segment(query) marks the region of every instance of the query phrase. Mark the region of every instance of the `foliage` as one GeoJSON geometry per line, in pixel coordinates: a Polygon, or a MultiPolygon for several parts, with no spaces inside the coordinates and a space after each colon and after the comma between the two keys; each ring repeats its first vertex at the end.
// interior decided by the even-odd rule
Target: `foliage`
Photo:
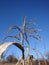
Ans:
{"type": "Polygon", "coordinates": [[[10,55],[5,59],[9,62],[17,62],[18,60],[12,55],[10,55]]]}

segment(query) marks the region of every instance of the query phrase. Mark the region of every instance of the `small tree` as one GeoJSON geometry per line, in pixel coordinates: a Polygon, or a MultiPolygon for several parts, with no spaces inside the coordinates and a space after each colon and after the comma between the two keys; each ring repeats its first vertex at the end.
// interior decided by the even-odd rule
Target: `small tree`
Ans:
{"type": "Polygon", "coordinates": [[[12,55],[10,55],[5,59],[9,62],[17,62],[18,60],[12,55]]]}

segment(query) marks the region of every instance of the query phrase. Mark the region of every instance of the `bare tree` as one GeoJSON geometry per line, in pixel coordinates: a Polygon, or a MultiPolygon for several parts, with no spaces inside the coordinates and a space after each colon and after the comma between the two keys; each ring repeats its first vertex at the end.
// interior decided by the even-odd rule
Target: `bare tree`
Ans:
{"type": "Polygon", "coordinates": [[[31,27],[33,26],[36,26],[34,22],[30,21],[26,22],[26,17],[24,17],[23,20],[23,25],[19,27],[20,26],[15,26],[15,25],[10,27],[7,31],[8,34],[11,30],[16,29],[17,32],[17,29],[19,33],[15,34],[17,35],[11,36],[6,36],[4,39],[4,40],[9,37],[18,39],[19,41],[20,39],[20,42],[23,46],[24,42],[25,39],[26,41],[29,45],[28,37],[32,37],[37,39],[40,40],[41,40],[41,38],[38,34],[38,31],[40,31],[40,29],[38,29],[31,27]],[[31,25],[32,23],[32,26],[31,25]]]}
{"type": "MultiPolygon", "coordinates": [[[[14,39],[19,40],[20,46],[21,44],[24,48],[25,47],[24,44],[25,40],[28,45],[29,48],[30,44],[28,38],[32,37],[33,38],[38,39],[36,40],[41,40],[41,38],[38,33],[40,30],[41,29],[37,29],[36,26],[35,22],[31,21],[26,21],[26,17],[23,18],[23,22],[22,26],[15,26],[15,25],[10,27],[7,31],[6,33],[9,34],[7,33],[11,32],[11,30],[15,29],[15,30],[19,32],[19,33],[14,34],[16,35],[10,36],[9,35],[5,36],[4,40],[3,38],[3,43],[5,39],[10,38],[16,38],[14,39]]],[[[16,40],[16,42],[17,42],[17,41],[16,40]]],[[[28,54],[28,53],[27,52],[27,54],[28,54]]]]}

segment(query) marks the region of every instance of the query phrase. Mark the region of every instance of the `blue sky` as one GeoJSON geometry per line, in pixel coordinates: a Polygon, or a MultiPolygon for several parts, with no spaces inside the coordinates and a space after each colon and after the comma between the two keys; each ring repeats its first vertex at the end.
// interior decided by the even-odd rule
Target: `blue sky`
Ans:
{"type": "MultiPolygon", "coordinates": [[[[41,27],[39,28],[43,30],[39,33],[46,44],[47,50],[49,50],[49,0],[0,0],[0,40],[1,42],[3,38],[4,38],[6,30],[11,26],[14,25],[18,25],[18,26],[22,25],[22,22],[23,16],[27,16],[27,20],[33,19],[33,20],[41,27]]],[[[34,46],[34,42],[38,49],[40,49],[42,52],[42,47],[41,49],[42,45],[43,44],[39,44],[41,43],[33,39],[33,41],[31,40],[30,39],[31,45],[32,48],[34,46]],[[32,43],[33,43],[33,44],[32,45],[32,43]]],[[[8,54],[11,53],[11,52],[15,53],[16,49],[13,45],[11,48],[10,46],[10,52],[8,52],[8,54]],[[13,49],[15,49],[15,51],[13,52],[13,49]]],[[[16,52],[15,56],[17,54],[16,52]]],[[[30,53],[32,53],[31,51],[30,53]]]]}

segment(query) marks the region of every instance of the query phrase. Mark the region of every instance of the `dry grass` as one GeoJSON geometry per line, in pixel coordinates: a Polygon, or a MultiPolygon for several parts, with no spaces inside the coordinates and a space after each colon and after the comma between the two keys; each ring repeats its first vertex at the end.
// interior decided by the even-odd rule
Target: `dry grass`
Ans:
{"type": "Polygon", "coordinates": [[[4,62],[6,63],[0,62],[0,65],[17,65],[14,63],[8,63],[4,62]]]}
{"type": "Polygon", "coordinates": [[[38,60],[33,60],[33,56],[31,55],[29,55],[26,60],[18,60],[20,61],[13,63],[15,62],[0,62],[0,65],[45,65],[49,65],[49,62],[46,60],[45,60],[47,64],[45,64],[44,60],[39,60],[40,62],[40,64],[39,64],[38,60]]]}
{"type": "MultiPolygon", "coordinates": [[[[23,65],[23,63],[21,62],[16,63],[18,64],[14,63],[10,63],[4,62],[0,62],[0,65],[23,65]]],[[[38,65],[38,61],[36,60],[37,61],[32,61],[28,60],[30,61],[28,62],[25,61],[25,65],[38,65]]],[[[44,65],[46,64],[42,61],[40,61],[41,64],[39,65],[44,65]]],[[[47,65],[49,65],[49,62],[47,62],[47,65]]]]}

